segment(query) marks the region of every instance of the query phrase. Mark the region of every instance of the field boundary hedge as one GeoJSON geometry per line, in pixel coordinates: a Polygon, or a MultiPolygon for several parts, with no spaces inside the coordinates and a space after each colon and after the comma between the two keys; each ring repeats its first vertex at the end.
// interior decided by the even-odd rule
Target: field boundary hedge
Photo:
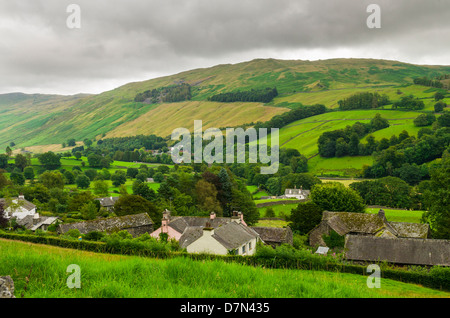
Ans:
{"type": "MultiPolygon", "coordinates": [[[[178,257],[185,257],[193,260],[200,261],[206,260],[213,261],[221,261],[257,267],[276,269],[288,269],[311,270],[356,274],[366,276],[368,275],[366,266],[348,263],[343,263],[336,260],[331,261],[326,257],[315,254],[306,255],[305,253],[294,255],[288,253],[284,250],[278,252],[277,249],[267,248],[267,252],[250,256],[199,254],[191,254],[184,252],[175,252],[162,249],[156,250],[152,250],[148,248],[141,242],[134,242],[130,240],[116,241],[112,244],[108,244],[104,242],[70,240],[56,237],[18,234],[0,232],[0,238],[47,245],[93,252],[166,259],[178,257]]],[[[436,266],[429,269],[421,268],[422,270],[410,270],[403,269],[387,268],[385,264],[379,264],[381,269],[381,277],[407,283],[419,284],[426,287],[443,290],[450,291],[450,268],[436,266]]]]}

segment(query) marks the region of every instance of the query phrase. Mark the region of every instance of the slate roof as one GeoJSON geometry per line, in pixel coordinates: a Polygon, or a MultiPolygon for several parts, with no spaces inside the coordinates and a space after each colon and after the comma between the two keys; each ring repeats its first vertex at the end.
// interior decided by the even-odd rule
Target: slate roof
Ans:
{"type": "Polygon", "coordinates": [[[370,235],[380,237],[413,238],[428,238],[430,229],[428,224],[419,224],[399,222],[388,222],[385,217],[383,209],[378,214],[339,212],[334,212],[324,211],[321,223],[311,231],[309,236],[311,245],[324,245],[322,234],[328,234],[330,229],[342,236],[350,234],[370,235]]]}
{"type": "Polygon", "coordinates": [[[43,225],[50,225],[54,223],[54,222],[60,218],[57,217],[40,217],[40,222],[34,225],[29,229],[33,231],[34,231],[38,229],[43,225]]]}
{"type": "Polygon", "coordinates": [[[59,232],[64,233],[72,229],[78,229],[81,234],[86,234],[90,232],[96,231],[103,232],[114,232],[120,230],[139,227],[142,226],[153,225],[153,222],[146,212],[141,214],[122,216],[120,217],[106,218],[74,223],[63,224],[59,225],[59,232]]]}
{"type": "Polygon", "coordinates": [[[222,245],[229,250],[238,248],[251,240],[259,237],[258,233],[248,227],[236,222],[231,222],[214,230],[214,234],[211,236],[214,238],[222,245]]]}
{"type": "Polygon", "coordinates": [[[221,217],[217,217],[212,220],[210,218],[202,217],[175,216],[170,219],[169,226],[175,230],[180,233],[184,233],[185,229],[189,227],[205,227],[207,222],[209,227],[216,228],[226,224],[232,221],[232,218],[221,217]]]}
{"type": "Polygon", "coordinates": [[[115,202],[120,198],[118,197],[106,197],[104,198],[100,198],[94,199],[100,201],[100,204],[104,207],[109,207],[114,206],[115,202]]]}
{"type": "MultiPolygon", "coordinates": [[[[17,203],[22,207],[29,211],[30,211],[36,208],[36,205],[35,205],[27,200],[25,199],[14,197],[10,199],[14,200],[13,201],[17,200],[17,203]]],[[[0,198],[0,203],[3,203],[5,209],[9,206],[5,199],[4,198],[0,198]]]]}
{"type": "Polygon", "coordinates": [[[345,257],[350,260],[371,261],[386,261],[392,263],[403,264],[426,265],[431,265],[450,266],[450,240],[421,239],[413,238],[383,238],[372,236],[347,235],[345,246],[345,257]]]}
{"type": "Polygon", "coordinates": [[[252,227],[253,230],[258,233],[260,237],[264,242],[269,243],[275,243],[280,244],[282,243],[293,244],[293,236],[292,231],[289,227],[285,228],[265,227],[252,227]]]}

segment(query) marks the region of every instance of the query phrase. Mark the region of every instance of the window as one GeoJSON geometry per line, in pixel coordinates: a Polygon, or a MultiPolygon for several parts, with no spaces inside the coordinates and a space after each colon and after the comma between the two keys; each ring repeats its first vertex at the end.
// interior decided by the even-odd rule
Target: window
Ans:
{"type": "Polygon", "coordinates": [[[244,246],[246,245],[242,246],[242,253],[243,255],[246,251],[246,246],[244,246]]]}
{"type": "Polygon", "coordinates": [[[253,243],[249,242],[249,250],[253,249],[252,248],[252,244],[253,243]]]}

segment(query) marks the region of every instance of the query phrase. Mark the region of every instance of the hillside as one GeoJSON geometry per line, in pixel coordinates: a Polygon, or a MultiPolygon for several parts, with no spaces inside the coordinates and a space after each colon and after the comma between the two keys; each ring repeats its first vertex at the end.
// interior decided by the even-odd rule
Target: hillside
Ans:
{"type": "Polygon", "coordinates": [[[359,90],[383,90],[392,95],[400,87],[411,85],[413,78],[426,76],[431,77],[450,72],[450,66],[422,66],[383,60],[361,59],[339,59],[312,61],[297,61],[266,59],[258,59],[249,62],[221,65],[209,68],[193,70],[173,75],[141,82],[130,83],[110,91],[95,95],[58,96],[46,95],[4,94],[0,96],[0,146],[4,148],[13,140],[18,147],[52,144],[59,144],[70,138],[80,141],[86,138],[100,138],[104,136],[123,136],[138,133],[147,134],[156,133],[166,137],[173,129],[192,125],[193,119],[202,120],[208,124],[203,127],[225,127],[266,120],[277,114],[285,112],[301,103],[307,105],[315,103],[322,103],[331,108],[335,107],[338,100],[359,90]],[[174,85],[187,82],[191,87],[191,101],[166,104],[149,104],[133,101],[137,94],[150,90],[174,85]],[[260,103],[219,103],[207,102],[208,98],[218,93],[256,89],[276,86],[279,93],[278,97],[267,105],[260,103]]]}

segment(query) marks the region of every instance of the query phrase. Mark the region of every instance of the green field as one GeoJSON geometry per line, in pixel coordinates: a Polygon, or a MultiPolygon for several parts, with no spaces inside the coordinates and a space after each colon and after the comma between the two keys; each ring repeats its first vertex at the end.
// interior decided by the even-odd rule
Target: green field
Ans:
{"type": "Polygon", "coordinates": [[[195,261],[183,258],[165,260],[126,256],[99,254],[21,242],[9,241],[0,239],[0,276],[10,275],[16,283],[15,297],[36,298],[252,298],[351,298],[450,297],[449,293],[382,278],[380,289],[369,289],[366,284],[367,278],[361,275],[315,271],[293,270],[277,270],[252,267],[236,264],[230,264],[219,261],[195,261]],[[68,275],[67,267],[72,264],[79,265],[81,272],[81,289],[68,289],[67,284],[68,275]],[[29,276],[29,284],[25,283],[29,276]]]}
{"type": "MultiPolygon", "coordinates": [[[[412,211],[406,210],[386,209],[382,209],[385,211],[386,219],[391,222],[396,222],[417,223],[421,223],[421,219],[424,212],[425,211],[412,211]]],[[[381,209],[377,208],[367,208],[365,213],[369,213],[373,214],[377,213],[381,209]]]]}

